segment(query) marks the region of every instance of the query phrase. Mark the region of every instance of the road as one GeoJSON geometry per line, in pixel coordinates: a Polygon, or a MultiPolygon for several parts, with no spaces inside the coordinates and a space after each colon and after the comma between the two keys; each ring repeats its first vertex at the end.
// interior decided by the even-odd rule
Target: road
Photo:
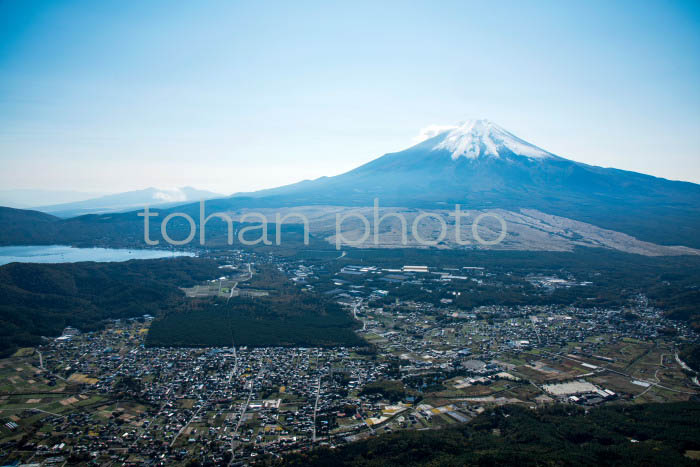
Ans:
{"type": "Polygon", "coordinates": [[[229,467],[233,464],[234,460],[235,444],[235,438],[240,428],[244,416],[248,406],[252,397],[254,386],[253,382],[257,377],[249,381],[250,386],[250,390],[246,401],[242,406],[240,415],[234,430],[231,434],[231,458],[228,465],[229,467]]]}
{"type": "Polygon", "coordinates": [[[212,397],[215,392],[216,391],[212,391],[210,395],[202,405],[197,409],[193,415],[188,421],[178,432],[170,444],[171,449],[178,438],[187,428],[192,422],[199,414],[202,409],[203,408],[208,405],[208,403],[212,397]]]}
{"type": "MultiPolygon", "coordinates": [[[[152,418],[152,420],[157,420],[164,410],[166,406],[173,398],[169,397],[171,393],[170,387],[165,394],[166,399],[161,405],[158,411],[152,418]]],[[[140,433],[135,436],[133,441],[130,446],[130,449],[135,447],[140,437],[145,431],[145,428],[142,424],[140,431],[140,433]]]]}
{"type": "MultiPolygon", "coordinates": [[[[356,411],[357,415],[359,415],[362,421],[367,427],[373,435],[376,433],[373,427],[368,423],[367,422],[362,414],[362,401],[360,401],[356,411]]],[[[363,386],[363,382],[361,374],[358,374],[358,387],[362,387],[363,386]]]]}
{"type": "Polygon", "coordinates": [[[52,372],[52,371],[48,370],[44,367],[43,358],[43,356],[39,350],[36,350],[39,356],[40,363],[39,368],[45,371],[49,374],[55,377],[64,381],[67,381],[66,378],[52,372]]]}
{"type": "Polygon", "coordinates": [[[360,319],[357,315],[357,311],[361,304],[362,304],[362,300],[360,300],[354,304],[353,311],[354,319],[362,321],[363,325],[362,331],[366,331],[366,323],[364,319],[360,319]]]}
{"type": "Polygon", "coordinates": [[[317,391],[314,408],[313,417],[313,427],[312,444],[316,444],[316,421],[318,405],[320,397],[320,389],[321,377],[320,373],[318,378],[317,385],[317,391]]]}
{"type": "MultiPolygon", "coordinates": [[[[251,280],[253,275],[252,269],[250,263],[247,263],[248,273],[248,277],[235,282],[234,283],[232,287],[230,289],[229,295],[227,299],[227,303],[233,296],[233,294],[235,290],[236,290],[239,283],[240,282],[251,280]]],[[[221,289],[221,281],[219,281],[219,285],[221,289]]]]}
{"type": "MultiPolygon", "coordinates": [[[[189,425],[198,415],[202,408],[205,407],[214,395],[216,391],[212,391],[211,393],[203,405],[198,408],[197,410],[187,423],[176,435],[170,445],[172,447],[177,439],[185,430],[189,425]]],[[[228,385],[230,386],[233,378],[237,373],[238,367],[238,358],[235,343],[232,335],[232,346],[234,357],[234,365],[229,377],[228,381],[228,385]]],[[[233,452],[233,441],[232,443],[232,454],[233,452]]],[[[248,402],[250,399],[250,395],[249,393],[248,402]]],[[[251,385],[251,394],[252,392],[252,383],[251,385]]],[[[237,424],[236,431],[238,428],[237,424]]],[[[239,424],[240,426],[240,419],[239,424]]]]}
{"type": "MultiPolygon", "coordinates": [[[[67,416],[37,408],[34,406],[20,406],[18,407],[4,408],[3,411],[16,411],[14,410],[21,411],[33,411],[40,412],[44,413],[63,418],[67,418],[67,416]]],[[[50,405],[48,404],[43,404],[46,405],[50,405]]]]}
{"type": "Polygon", "coordinates": [[[359,415],[362,420],[362,421],[368,428],[372,434],[372,435],[376,434],[375,430],[374,429],[366,420],[362,414],[362,411],[361,402],[359,407],[358,405],[357,412],[355,412],[359,415]]]}

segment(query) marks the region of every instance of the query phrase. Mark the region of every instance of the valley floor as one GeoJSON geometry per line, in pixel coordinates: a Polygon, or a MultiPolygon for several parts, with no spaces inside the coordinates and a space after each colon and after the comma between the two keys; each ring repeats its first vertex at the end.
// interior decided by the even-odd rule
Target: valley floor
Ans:
{"type": "MultiPolygon", "coordinates": [[[[661,403],[661,407],[685,407],[695,410],[699,389],[684,362],[686,346],[698,342],[698,334],[685,322],[671,320],[641,292],[618,297],[623,306],[537,304],[540,296],[552,299],[558,291],[572,291],[578,299],[592,295],[593,283],[567,272],[524,274],[517,281],[509,269],[479,267],[378,266],[337,255],[314,263],[249,254],[220,258],[216,272],[225,276],[190,287],[190,308],[208,307],[206,313],[228,317],[215,321],[210,333],[226,337],[218,346],[208,345],[200,322],[191,320],[189,335],[199,347],[149,345],[149,334],[164,316],[111,320],[104,329],[88,332],[66,327],[63,335],[0,360],[0,463],[139,465],[159,463],[170,465],[215,465],[323,462],[334,457],[322,448],[337,448],[347,465],[364,462],[357,450],[383,446],[384,441],[431,443],[442,437],[476,436],[491,416],[522,421],[515,425],[490,426],[482,441],[496,447],[498,437],[530,436],[530,428],[538,423],[529,413],[575,421],[588,411],[613,416],[619,408],[661,403]],[[254,345],[235,340],[229,316],[247,307],[268,318],[279,313],[277,325],[286,323],[298,305],[320,303],[319,296],[331,302],[345,329],[355,337],[358,346],[254,345]],[[460,293],[477,297],[477,287],[493,287],[504,300],[509,288],[527,293],[533,304],[456,306],[460,293]],[[238,301],[230,296],[233,289],[260,292],[238,301]]],[[[652,463],[656,451],[688,461],[700,449],[670,427],[641,441],[658,440],[661,445],[643,444],[641,459],[652,463]]],[[[577,432],[563,438],[560,453],[585,451],[590,441],[604,445],[607,438],[616,446],[633,431],[617,432],[599,422],[592,425],[594,439],[577,432]]],[[[688,424],[688,416],[665,409],[648,409],[688,424]]],[[[179,321],[178,332],[187,337],[187,320],[179,321]]],[[[524,449],[541,447],[536,436],[524,449]]],[[[315,327],[322,340],[324,328],[315,327]]]]}
{"type": "Polygon", "coordinates": [[[359,332],[376,345],[376,355],[352,348],[319,349],[303,348],[229,348],[180,349],[144,348],[149,322],[116,322],[100,333],[76,334],[37,349],[25,349],[0,362],[3,383],[0,390],[1,441],[6,453],[4,461],[34,462],[61,458],[70,462],[137,463],[163,458],[176,465],[194,459],[219,463],[234,459],[251,461],[319,446],[331,446],[395,431],[456,426],[500,405],[539,407],[560,403],[589,406],[685,401],[698,393],[676,360],[674,343],[665,339],[647,341],[632,337],[630,330],[615,334],[605,332],[605,318],[570,314],[571,319],[561,319],[556,311],[543,309],[528,317],[512,317],[508,328],[527,327],[538,333],[538,322],[551,323],[553,335],[574,336],[581,329],[578,340],[510,349],[508,329],[467,320],[456,326],[438,325],[436,317],[418,310],[400,314],[360,307],[359,315],[367,327],[359,332]]]}

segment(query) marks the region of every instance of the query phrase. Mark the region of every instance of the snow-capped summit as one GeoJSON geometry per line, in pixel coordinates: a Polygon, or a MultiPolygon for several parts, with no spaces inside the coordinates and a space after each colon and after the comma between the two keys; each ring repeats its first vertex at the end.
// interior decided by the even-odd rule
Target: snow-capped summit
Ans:
{"type": "Polygon", "coordinates": [[[453,128],[442,133],[438,144],[434,145],[433,150],[445,150],[450,151],[454,160],[463,157],[474,159],[485,156],[500,157],[506,152],[525,157],[536,159],[554,157],[552,154],[517,137],[489,120],[481,119],[465,121],[453,128]]]}

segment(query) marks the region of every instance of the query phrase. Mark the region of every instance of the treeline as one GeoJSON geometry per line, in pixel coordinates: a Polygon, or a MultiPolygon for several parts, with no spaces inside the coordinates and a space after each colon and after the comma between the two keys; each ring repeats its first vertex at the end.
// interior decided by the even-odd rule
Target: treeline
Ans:
{"type": "Polygon", "coordinates": [[[184,295],[178,287],[191,285],[217,276],[219,270],[213,261],[194,258],[171,258],[151,260],[134,260],[126,262],[100,263],[87,262],[81,263],[47,264],[13,263],[0,267],[0,355],[9,355],[19,347],[39,345],[42,336],[58,336],[66,326],[72,326],[84,331],[99,329],[107,319],[129,318],[149,314],[156,316],[163,311],[184,302],[184,295]]]}
{"type": "Polygon", "coordinates": [[[487,411],[468,423],[445,429],[422,431],[402,431],[353,443],[332,450],[326,448],[290,455],[274,463],[278,465],[305,466],[421,466],[480,465],[559,466],[580,465],[584,466],[697,465],[697,461],[685,456],[687,452],[700,450],[700,425],[696,424],[700,413],[700,402],[683,402],[667,404],[627,405],[605,406],[587,411],[576,406],[553,406],[545,409],[533,410],[517,406],[507,406],[487,411]]]}
{"type": "Polygon", "coordinates": [[[403,383],[397,380],[380,380],[369,383],[361,390],[360,395],[370,396],[371,395],[379,395],[393,402],[400,401],[406,397],[407,393],[403,383]]]}

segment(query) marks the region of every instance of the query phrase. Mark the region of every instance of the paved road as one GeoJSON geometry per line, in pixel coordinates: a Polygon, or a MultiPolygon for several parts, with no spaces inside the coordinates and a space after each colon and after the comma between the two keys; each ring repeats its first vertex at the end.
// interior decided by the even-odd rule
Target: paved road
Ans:
{"type": "Polygon", "coordinates": [[[246,402],[243,404],[239,418],[234,430],[231,435],[231,457],[230,461],[228,465],[229,467],[233,464],[234,460],[235,445],[235,437],[237,434],[248,406],[252,397],[254,385],[253,383],[254,379],[257,379],[257,375],[256,378],[249,380],[250,390],[246,402]]]}
{"type": "Polygon", "coordinates": [[[358,308],[359,308],[362,303],[362,300],[360,300],[354,305],[353,309],[353,313],[355,320],[361,320],[363,324],[362,332],[366,330],[366,323],[364,319],[362,319],[358,318],[357,313],[358,308]]]}
{"type": "Polygon", "coordinates": [[[320,397],[320,391],[321,375],[319,374],[317,385],[317,391],[314,408],[313,419],[313,428],[312,443],[316,443],[316,421],[318,405],[320,397]]]}

